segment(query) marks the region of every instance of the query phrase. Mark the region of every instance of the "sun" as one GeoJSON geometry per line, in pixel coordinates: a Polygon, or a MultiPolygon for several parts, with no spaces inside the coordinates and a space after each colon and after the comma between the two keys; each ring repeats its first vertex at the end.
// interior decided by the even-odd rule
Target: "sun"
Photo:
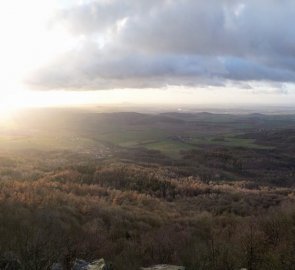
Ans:
{"type": "Polygon", "coordinates": [[[0,90],[0,118],[1,122],[5,121],[6,122],[12,119],[13,114],[15,113],[24,106],[23,102],[22,93],[17,91],[12,91],[6,88],[0,90]]]}
{"type": "Polygon", "coordinates": [[[0,15],[0,40],[1,44],[0,53],[0,69],[1,77],[0,81],[1,85],[14,84],[16,81],[21,82],[29,72],[50,61],[69,48],[72,43],[72,39],[65,29],[61,26],[50,27],[50,21],[54,17],[57,10],[57,1],[53,0],[10,0],[1,2],[0,15]]]}
{"type": "Polygon", "coordinates": [[[35,106],[42,103],[47,105],[51,102],[55,102],[55,98],[46,99],[46,95],[34,94],[26,83],[26,79],[30,74],[49,62],[53,60],[73,46],[73,39],[62,26],[51,27],[50,22],[58,9],[58,4],[62,1],[52,0],[10,0],[1,2],[0,15],[0,111],[0,115],[9,115],[14,111],[24,107],[35,106]]]}

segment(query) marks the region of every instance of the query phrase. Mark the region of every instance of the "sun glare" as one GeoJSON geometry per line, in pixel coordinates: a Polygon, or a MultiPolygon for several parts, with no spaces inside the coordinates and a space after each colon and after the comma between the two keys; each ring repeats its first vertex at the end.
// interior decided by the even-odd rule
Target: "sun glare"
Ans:
{"type": "MultiPolygon", "coordinates": [[[[50,19],[57,2],[54,0],[29,0],[25,1],[21,0],[11,0],[1,2],[0,17],[0,40],[1,44],[0,57],[0,114],[7,114],[19,108],[32,106],[36,106],[40,99],[39,95],[34,96],[33,91],[30,95],[23,82],[28,74],[32,71],[52,60],[73,45],[71,38],[65,32],[62,27],[50,27],[49,19],[50,19]]],[[[42,103],[48,104],[48,100],[42,103]]]]}
{"type": "Polygon", "coordinates": [[[0,66],[0,72],[6,76],[1,76],[5,85],[21,80],[26,71],[31,68],[34,68],[40,61],[49,56],[48,51],[52,44],[48,43],[48,38],[44,39],[48,34],[44,32],[46,25],[46,18],[48,18],[51,11],[49,1],[42,1],[30,0],[26,1],[14,0],[2,2],[1,4],[0,15],[0,34],[1,48],[0,55],[1,59],[0,66]]]}

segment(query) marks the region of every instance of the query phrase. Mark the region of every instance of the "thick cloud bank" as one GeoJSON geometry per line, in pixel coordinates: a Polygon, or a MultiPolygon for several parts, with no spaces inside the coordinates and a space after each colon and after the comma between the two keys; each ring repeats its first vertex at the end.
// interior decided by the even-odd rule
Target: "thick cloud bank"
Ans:
{"type": "Polygon", "coordinates": [[[103,0],[99,1],[87,1],[57,10],[50,24],[52,28],[63,28],[73,40],[75,45],[30,75],[27,82],[39,88],[58,89],[101,89],[163,87],[167,85],[223,85],[229,82],[244,84],[250,81],[281,83],[279,82],[295,82],[295,1],[291,0],[206,0],[103,0]]]}

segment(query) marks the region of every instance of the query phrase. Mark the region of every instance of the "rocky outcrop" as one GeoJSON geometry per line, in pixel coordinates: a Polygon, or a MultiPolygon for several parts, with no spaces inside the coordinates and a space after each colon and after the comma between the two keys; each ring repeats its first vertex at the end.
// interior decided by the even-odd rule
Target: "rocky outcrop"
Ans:
{"type": "MultiPolygon", "coordinates": [[[[76,259],[73,263],[72,270],[113,270],[112,265],[111,263],[107,263],[102,257],[102,259],[96,260],[92,262],[91,263],[81,259],[76,259]]],[[[55,263],[51,266],[51,270],[64,270],[64,269],[60,263],[55,263]]]]}
{"type": "Polygon", "coordinates": [[[73,270],[85,270],[89,263],[85,261],[80,259],[76,259],[74,262],[72,269],[73,270]]]}
{"type": "Polygon", "coordinates": [[[145,268],[141,268],[141,270],[185,270],[185,267],[181,266],[167,265],[156,265],[154,266],[145,268]]]}
{"type": "Polygon", "coordinates": [[[50,270],[63,270],[63,268],[61,264],[59,263],[55,263],[51,266],[50,270]]]}
{"type": "Polygon", "coordinates": [[[102,259],[94,261],[87,266],[86,270],[112,270],[112,265],[107,263],[106,263],[104,259],[102,259]]]}
{"type": "MultiPolygon", "coordinates": [[[[112,264],[108,263],[103,259],[96,260],[90,263],[84,260],[78,259],[76,259],[73,264],[72,270],[113,270],[112,264]]],[[[150,267],[144,268],[140,268],[140,270],[185,270],[185,267],[179,266],[170,265],[166,265],[162,264],[163,265],[157,265],[150,267]]],[[[63,270],[62,264],[56,263],[52,265],[51,270],[63,270]]]]}

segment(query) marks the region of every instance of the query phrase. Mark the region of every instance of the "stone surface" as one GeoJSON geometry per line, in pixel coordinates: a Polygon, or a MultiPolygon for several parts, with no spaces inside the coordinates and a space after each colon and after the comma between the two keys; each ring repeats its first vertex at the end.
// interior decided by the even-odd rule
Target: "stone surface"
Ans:
{"type": "MultiPolygon", "coordinates": [[[[90,263],[84,260],[78,259],[75,260],[73,265],[72,270],[113,270],[112,265],[108,263],[102,258],[103,259],[96,260],[90,263]]],[[[160,264],[162,265],[156,265],[149,267],[144,268],[140,268],[140,270],[185,270],[185,267],[172,265],[160,264]]],[[[56,263],[52,265],[51,270],[63,270],[62,265],[58,263],[56,263]]]]}
{"type": "Polygon", "coordinates": [[[55,263],[51,266],[50,270],[63,270],[63,268],[61,264],[59,263],[55,263]]]}
{"type": "Polygon", "coordinates": [[[84,270],[88,269],[84,267],[88,266],[89,263],[85,261],[80,259],[76,259],[74,262],[72,269],[73,270],[84,270]]]}
{"type": "Polygon", "coordinates": [[[99,259],[101,260],[94,261],[87,266],[88,267],[84,269],[86,270],[110,270],[110,266],[106,263],[104,259],[99,259]]]}
{"type": "Polygon", "coordinates": [[[141,270],[185,270],[185,267],[181,266],[169,265],[156,265],[154,266],[145,268],[141,268],[141,270]]]}
{"type": "Polygon", "coordinates": [[[73,266],[72,270],[111,270],[112,268],[110,264],[106,263],[104,259],[102,259],[96,260],[90,263],[87,262],[83,260],[76,259],[73,266]]]}

